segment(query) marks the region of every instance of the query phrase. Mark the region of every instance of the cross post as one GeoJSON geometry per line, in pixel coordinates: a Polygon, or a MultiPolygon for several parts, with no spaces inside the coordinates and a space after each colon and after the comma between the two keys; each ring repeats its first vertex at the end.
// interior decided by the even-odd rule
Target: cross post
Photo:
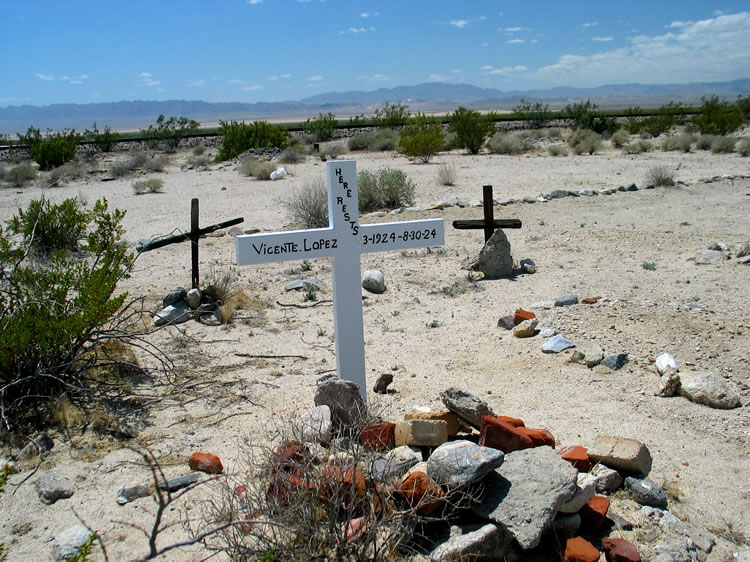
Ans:
{"type": "Polygon", "coordinates": [[[236,236],[237,265],[246,265],[324,257],[332,257],[335,344],[338,377],[357,383],[361,395],[366,401],[366,377],[361,282],[361,254],[378,251],[385,251],[444,245],[444,219],[433,219],[361,225],[359,221],[356,161],[331,161],[326,164],[328,195],[329,226],[324,228],[236,236]]]}
{"type": "Polygon", "coordinates": [[[479,220],[455,220],[452,224],[453,228],[458,229],[484,229],[485,243],[489,241],[496,229],[518,229],[522,228],[522,222],[518,219],[494,219],[494,209],[493,190],[491,185],[485,185],[483,188],[483,204],[484,218],[479,220]]]}

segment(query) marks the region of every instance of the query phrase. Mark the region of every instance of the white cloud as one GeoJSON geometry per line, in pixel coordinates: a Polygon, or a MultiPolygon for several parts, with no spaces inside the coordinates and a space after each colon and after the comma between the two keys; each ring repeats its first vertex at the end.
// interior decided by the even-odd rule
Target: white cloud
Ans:
{"type": "Polygon", "coordinates": [[[613,40],[614,38],[610,36],[598,36],[592,38],[593,41],[604,42],[608,42],[613,40]]]}
{"type": "Polygon", "coordinates": [[[359,14],[363,18],[376,17],[380,15],[379,12],[367,13],[369,12],[363,12],[359,14]]]}
{"type": "Polygon", "coordinates": [[[286,79],[291,78],[292,74],[288,73],[284,73],[286,74],[274,75],[268,77],[268,80],[273,80],[273,81],[282,79],[286,79]]]}
{"type": "Polygon", "coordinates": [[[742,12],[734,14],[723,15],[689,24],[669,27],[678,31],[652,36],[640,35],[628,38],[628,44],[624,47],[583,56],[567,54],[560,57],[556,63],[537,69],[536,77],[552,83],[576,83],[583,87],[605,83],[641,82],[650,83],[657,81],[663,83],[676,82],[732,80],[750,75],[750,12],[742,12]]]}
{"type": "Polygon", "coordinates": [[[360,76],[356,77],[360,80],[363,80],[369,82],[383,82],[390,81],[392,77],[382,74],[378,73],[373,75],[367,76],[360,76]]]}
{"type": "Polygon", "coordinates": [[[469,22],[466,20],[461,19],[459,20],[452,20],[450,21],[450,25],[452,25],[456,27],[461,28],[465,27],[469,22]]]}
{"type": "Polygon", "coordinates": [[[83,82],[82,80],[74,79],[69,81],[70,84],[75,85],[83,84],[83,82]]]}
{"type": "Polygon", "coordinates": [[[583,25],[581,26],[585,28],[593,27],[598,25],[598,22],[589,22],[581,24],[583,25]]]}
{"type": "Polygon", "coordinates": [[[366,28],[362,27],[357,28],[353,27],[351,27],[346,31],[349,33],[353,33],[357,34],[359,33],[363,33],[367,31],[366,28]]]}
{"type": "Polygon", "coordinates": [[[479,45],[482,47],[488,47],[489,43],[485,42],[484,42],[479,45]]]}
{"type": "Polygon", "coordinates": [[[525,40],[516,38],[517,39],[514,39],[506,41],[506,44],[521,44],[525,43],[525,40]]]}
{"type": "Polygon", "coordinates": [[[522,31],[526,29],[527,28],[521,27],[505,27],[507,28],[503,28],[503,31],[510,33],[513,33],[522,31]]]}
{"type": "Polygon", "coordinates": [[[310,82],[319,82],[324,80],[324,77],[321,75],[311,75],[313,76],[309,76],[307,80],[310,82]]]}
{"type": "Polygon", "coordinates": [[[148,78],[152,77],[152,74],[147,72],[143,72],[138,75],[139,78],[148,78]]]}
{"type": "Polygon", "coordinates": [[[502,75],[514,73],[524,72],[528,70],[527,66],[522,65],[510,66],[506,66],[499,68],[495,68],[491,65],[485,65],[480,68],[480,73],[484,75],[502,75]]]}
{"type": "Polygon", "coordinates": [[[206,84],[206,80],[202,79],[198,79],[198,80],[191,81],[187,83],[187,87],[200,87],[206,84]]]}
{"type": "Polygon", "coordinates": [[[247,3],[251,5],[255,5],[259,4],[263,2],[263,0],[247,0],[247,3]]]}
{"type": "Polygon", "coordinates": [[[232,79],[228,80],[228,82],[229,84],[238,85],[243,83],[243,80],[237,79],[232,79]]]}
{"type": "Polygon", "coordinates": [[[429,80],[433,82],[443,82],[447,81],[451,78],[450,77],[445,75],[439,74],[430,74],[429,76],[429,80]]]}
{"type": "Polygon", "coordinates": [[[35,73],[35,76],[39,79],[46,81],[66,81],[74,85],[82,84],[85,79],[86,81],[89,77],[88,75],[84,74],[77,76],[70,76],[66,75],[56,76],[51,74],[35,73]]]}
{"type": "Polygon", "coordinates": [[[49,75],[40,73],[36,73],[35,76],[40,79],[43,80],[48,81],[52,81],[56,79],[53,75],[49,75]]]}
{"type": "Polygon", "coordinates": [[[259,90],[263,88],[263,86],[261,85],[253,84],[255,85],[250,85],[242,87],[242,91],[255,91],[259,90]]]}
{"type": "Polygon", "coordinates": [[[666,28],[681,28],[689,26],[693,24],[693,22],[691,21],[674,21],[664,27],[666,28]]]}

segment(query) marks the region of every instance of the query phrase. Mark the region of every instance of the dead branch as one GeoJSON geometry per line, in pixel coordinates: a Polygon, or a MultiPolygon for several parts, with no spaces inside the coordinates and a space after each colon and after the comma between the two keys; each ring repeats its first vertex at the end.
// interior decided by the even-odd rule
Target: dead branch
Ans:
{"type": "Polygon", "coordinates": [[[282,303],[276,300],[276,304],[283,307],[290,307],[303,309],[308,308],[312,308],[322,304],[332,304],[334,300],[325,299],[327,300],[321,300],[311,304],[307,305],[302,305],[291,303],[282,303]]]}

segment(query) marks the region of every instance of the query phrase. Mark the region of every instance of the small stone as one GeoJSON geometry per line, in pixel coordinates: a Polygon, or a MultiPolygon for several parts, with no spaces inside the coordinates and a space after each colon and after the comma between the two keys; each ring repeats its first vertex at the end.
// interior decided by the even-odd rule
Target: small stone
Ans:
{"type": "Polygon", "coordinates": [[[641,562],[641,558],[635,545],[624,539],[618,538],[604,538],[602,541],[602,547],[605,553],[607,562],[641,562]]]}
{"type": "Polygon", "coordinates": [[[37,493],[41,501],[48,505],[53,504],[60,499],[66,499],[70,497],[74,494],[74,489],[72,483],[69,479],[62,477],[55,472],[50,472],[41,476],[36,482],[37,493]]]}
{"type": "Polygon", "coordinates": [[[602,464],[597,464],[591,474],[596,478],[596,490],[599,492],[612,492],[618,489],[622,486],[624,479],[617,471],[602,464]]]}
{"type": "Polygon", "coordinates": [[[588,449],[588,454],[594,462],[600,462],[609,467],[646,476],[650,471],[652,463],[652,458],[647,446],[638,440],[622,437],[602,435],[596,437],[594,445],[588,449]]]}
{"type": "Polygon", "coordinates": [[[727,258],[727,252],[716,250],[702,250],[695,253],[694,260],[697,265],[718,265],[723,263],[727,258]]]}
{"type": "Polygon", "coordinates": [[[574,305],[578,303],[578,297],[574,295],[562,295],[556,299],[555,304],[556,307],[560,307],[574,305]]]}
{"type": "Polygon", "coordinates": [[[187,295],[187,291],[184,287],[179,287],[174,289],[166,296],[162,300],[162,307],[165,308],[172,305],[177,302],[184,299],[187,295]]]}
{"type": "Polygon", "coordinates": [[[301,415],[299,422],[302,440],[306,442],[329,443],[332,437],[332,416],[330,407],[324,404],[304,411],[301,415]]]}
{"type": "Polygon", "coordinates": [[[599,298],[600,297],[585,297],[580,301],[584,304],[594,304],[598,302],[599,298]]]}
{"type": "Polygon", "coordinates": [[[50,451],[54,446],[54,441],[47,433],[43,432],[34,437],[21,451],[18,458],[22,460],[34,457],[42,454],[42,453],[50,451]]]}
{"type": "Polygon", "coordinates": [[[64,561],[69,560],[80,553],[80,549],[89,539],[93,533],[89,529],[82,525],[77,525],[67,529],[55,537],[53,549],[55,561],[64,561]]]}
{"type": "Polygon", "coordinates": [[[678,364],[675,358],[670,354],[665,352],[656,357],[655,365],[659,373],[663,375],[665,368],[670,367],[675,370],[675,371],[679,369],[678,364]]]}
{"type": "Polygon", "coordinates": [[[333,422],[339,424],[350,425],[366,413],[366,407],[360,394],[359,387],[356,383],[333,376],[323,376],[317,381],[314,399],[315,406],[326,405],[330,408],[333,422]]]}
{"type": "Polygon", "coordinates": [[[513,334],[515,337],[522,338],[533,337],[536,333],[536,329],[538,324],[538,320],[534,317],[533,319],[524,321],[517,325],[513,330],[513,334]]]}
{"type": "Polygon", "coordinates": [[[117,504],[123,505],[137,499],[151,495],[151,491],[150,487],[143,485],[136,485],[136,486],[120,488],[117,493],[117,504]]]}
{"type": "Polygon", "coordinates": [[[377,294],[382,294],[386,289],[385,281],[383,272],[378,270],[366,270],[363,276],[362,287],[368,291],[377,294]]]}
{"type": "Polygon", "coordinates": [[[555,300],[547,300],[543,301],[540,301],[536,302],[531,305],[530,304],[530,308],[535,309],[546,309],[548,310],[554,308],[555,304],[555,300]]]}
{"type": "Polygon", "coordinates": [[[446,408],[476,428],[482,427],[482,416],[495,415],[486,403],[466,390],[456,387],[451,387],[440,393],[440,397],[446,408]]]}
{"type": "Polygon", "coordinates": [[[554,189],[547,197],[549,200],[568,197],[570,194],[568,190],[562,189],[554,189]]]}
{"type": "Polygon", "coordinates": [[[392,450],[385,455],[375,458],[372,462],[370,468],[370,474],[373,480],[380,482],[387,482],[396,477],[400,477],[405,473],[413,466],[422,461],[422,457],[421,453],[418,449],[406,446],[402,446],[392,450]]]}
{"type": "Polygon", "coordinates": [[[164,308],[155,315],[154,320],[154,325],[156,326],[171,325],[183,323],[189,320],[192,316],[192,312],[187,302],[183,300],[180,300],[164,308]]]}
{"type": "Polygon", "coordinates": [[[642,505],[646,505],[656,507],[663,509],[667,509],[667,497],[665,491],[655,483],[647,479],[642,478],[629,477],[625,479],[625,487],[630,491],[631,495],[635,501],[642,505]]]}
{"type": "Polygon", "coordinates": [[[186,295],[185,299],[189,307],[193,310],[197,309],[201,303],[201,293],[199,289],[195,288],[188,291],[186,295]]]}
{"type": "Polygon", "coordinates": [[[547,339],[557,335],[557,331],[553,328],[544,328],[539,332],[539,336],[543,339],[547,339]]]}
{"type": "Polygon", "coordinates": [[[535,313],[519,308],[515,310],[513,317],[514,324],[517,325],[527,320],[535,319],[536,317],[535,313]]]}
{"type": "Polygon", "coordinates": [[[189,465],[191,470],[204,472],[210,474],[219,474],[223,473],[223,466],[219,457],[215,455],[207,453],[196,452],[192,454],[189,460],[189,465]]]}
{"type": "Polygon", "coordinates": [[[479,481],[502,464],[504,459],[504,454],[496,449],[481,446],[466,440],[457,440],[443,444],[433,451],[427,463],[427,474],[439,484],[448,488],[457,488],[479,481]]]}
{"type": "Polygon", "coordinates": [[[638,189],[636,184],[635,183],[631,183],[625,187],[625,191],[631,191],[629,192],[637,191],[638,189]]]}
{"type": "Polygon", "coordinates": [[[430,560],[438,561],[459,560],[501,560],[512,540],[512,536],[504,531],[497,525],[492,523],[475,524],[451,526],[449,539],[436,547],[430,555],[430,560]]]}
{"type": "Polygon", "coordinates": [[[566,562],[598,562],[601,552],[589,542],[581,537],[575,537],[567,540],[564,557],[566,562]]]}
{"type": "Polygon", "coordinates": [[[581,518],[579,514],[575,513],[572,514],[558,513],[555,518],[552,524],[552,530],[555,536],[564,540],[575,536],[581,525],[581,518]]]}
{"type": "Polygon", "coordinates": [[[602,360],[600,364],[612,370],[618,370],[624,366],[628,361],[628,353],[620,353],[618,354],[612,354],[606,357],[602,360]]]}
{"type": "Polygon", "coordinates": [[[511,315],[507,315],[499,318],[497,323],[498,327],[502,328],[506,330],[512,330],[515,326],[514,317],[511,315]]]}
{"type": "Polygon", "coordinates": [[[709,372],[682,372],[680,375],[680,387],[679,392],[683,396],[694,402],[714,408],[723,409],[731,409],[741,406],[740,398],[736,391],[730,387],[728,383],[709,372]]]}
{"type": "Polygon", "coordinates": [[[597,342],[588,341],[581,344],[578,344],[571,357],[570,361],[573,363],[577,363],[585,365],[590,368],[594,367],[602,361],[603,357],[603,351],[597,342]]]}
{"type": "Polygon", "coordinates": [[[580,189],[578,193],[582,196],[595,196],[599,194],[594,190],[592,189],[580,189]]]}
{"type": "Polygon", "coordinates": [[[392,383],[394,376],[390,373],[382,373],[377,379],[373,389],[374,392],[380,394],[388,394],[388,386],[392,383]]]}
{"type": "Polygon", "coordinates": [[[527,258],[520,261],[520,266],[522,270],[526,273],[532,274],[536,272],[536,263],[532,260],[527,258]]]}
{"type": "Polygon", "coordinates": [[[198,472],[194,472],[189,474],[171,479],[165,482],[163,481],[158,484],[159,488],[163,490],[167,490],[170,492],[174,492],[187,487],[199,481],[202,475],[198,472]]]}
{"type": "Polygon", "coordinates": [[[566,349],[577,346],[576,344],[568,339],[561,335],[556,335],[546,340],[542,346],[542,351],[545,353],[558,353],[566,349]]]}
{"type": "Polygon", "coordinates": [[[198,316],[198,320],[201,324],[214,327],[222,325],[222,318],[220,310],[213,310],[206,312],[200,313],[198,316]]]}
{"type": "Polygon", "coordinates": [[[512,276],[513,270],[513,261],[510,244],[505,234],[502,229],[497,229],[483,247],[480,252],[478,258],[478,269],[484,274],[486,279],[497,279],[512,276]]]}

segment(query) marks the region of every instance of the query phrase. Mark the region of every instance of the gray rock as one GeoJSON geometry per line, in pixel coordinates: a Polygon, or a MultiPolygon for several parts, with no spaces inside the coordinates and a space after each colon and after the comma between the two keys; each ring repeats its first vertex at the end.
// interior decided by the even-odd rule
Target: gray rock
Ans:
{"type": "Polygon", "coordinates": [[[735,257],[740,258],[750,256],[750,242],[744,242],[735,246],[735,257]]]}
{"type": "Polygon", "coordinates": [[[440,393],[440,397],[445,406],[450,410],[476,428],[481,427],[481,417],[487,415],[494,416],[494,413],[485,402],[466,390],[455,387],[451,387],[440,393]]]}
{"type": "Polygon", "coordinates": [[[79,554],[80,547],[84,545],[89,539],[92,532],[83,525],[77,525],[67,529],[55,537],[53,548],[54,561],[65,561],[70,559],[79,554]]]}
{"type": "Polygon", "coordinates": [[[598,464],[592,469],[591,474],[595,479],[595,487],[598,492],[612,492],[620,488],[624,481],[623,477],[617,471],[602,464],[598,464]]]}
{"type": "Polygon", "coordinates": [[[383,272],[378,270],[366,270],[363,276],[362,285],[364,289],[376,294],[382,294],[386,289],[385,281],[383,272]]]}
{"type": "Polygon", "coordinates": [[[520,266],[522,270],[526,273],[532,274],[536,272],[536,265],[534,261],[527,258],[520,261],[520,266]]]}
{"type": "Polygon", "coordinates": [[[154,320],[154,325],[158,326],[179,324],[188,321],[192,316],[192,312],[186,301],[180,300],[164,308],[155,315],[154,320]]]}
{"type": "Polygon", "coordinates": [[[327,286],[324,282],[316,278],[311,277],[309,278],[301,278],[293,280],[285,285],[285,291],[298,290],[309,290],[313,289],[320,290],[326,290],[327,286]]]}
{"type": "Polygon", "coordinates": [[[739,263],[743,265],[747,265],[750,264],[750,256],[744,256],[746,257],[742,257],[739,261],[739,263]]]}
{"type": "Polygon", "coordinates": [[[568,197],[570,193],[569,192],[568,190],[560,189],[555,189],[546,197],[551,200],[554,199],[563,198],[568,197]]]}
{"type": "Polygon", "coordinates": [[[187,293],[186,289],[182,287],[177,287],[179,288],[174,289],[166,296],[162,300],[162,307],[165,308],[185,298],[187,293]]]}
{"type": "Polygon", "coordinates": [[[556,451],[549,447],[539,447],[512,452],[506,455],[503,465],[491,473],[483,480],[484,494],[481,500],[471,507],[477,516],[494,521],[513,535],[523,549],[529,549],[538,545],[544,530],[550,526],[560,505],[572,497],[575,492],[578,472],[572,465],[562,459],[556,451]]]}
{"type": "Polygon", "coordinates": [[[556,299],[555,303],[554,303],[556,307],[568,306],[573,305],[578,303],[578,297],[574,295],[562,295],[556,299]]]}
{"type": "Polygon", "coordinates": [[[354,382],[342,379],[336,376],[325,376],[318,379],[314,399],[315,406],[327,405],[330,409],[334,424],[352,425],[366,413],[366,407],[361,397],[359,386],[354,382]]]}
{"type": "Polygon", "coordinates": [[[497,279],[511,276],[513,271],[513,261],[510,244],[502,229],[497,229],[492,236],[485,244],[479,254],[477,268],[483,273],[486,279],[497,279]]]}
{"type": "Polygon", "coordinates": [[[532,337],[536,334],[538,322],[538,318],[533,318],[531,319],[525,320],[517,325],[513,330],[513,334],[515,337],[522,338],[532,337]]]}
{"type": "Polygon", "coordinates": [[[238,226],[234,226],[229,229],[228,234],[230,236],[237,236],[242,235],[246,232],[240,227],[238,226]]]}
{"type": "Polygon", "coordinates": [[[670,367],[675,370],[678,370],[678,364],[675,358],[670,354],[665,352],[657,356],[655,361],[655,365],[659,373],[663,374],[666,368],[670,367]]]}
{"type": "Polygon", "coordinates": [[[200,472],[194,472],[168,480],[159,482],[158,487],[163,490],[166,490],[170,492],[174,492],[187,487],[199,481],[202,475],[200,472]]]}
{"type": "Polygon", "coordinates": [[[54,447],[54,441],[47,433],[43,432],[34,437],[19,453],[19,459],[28,459],[49,451],[54,447]]]}
{"type": "Polygon", "coordinates": [[[151,495],[151,490],[149,486],[141,485],[136,485],[136,486],[120,488],[117,493],[117,504],[123,505],[137,499],[151,495]]]}
{"type": "Polygon", "coordinates": [[[587,341],[577,345],[571,358],[571,362],[585,365],[588,367],[593,367],[599,364],[603,358],[603,351],[599,344],[593,341],[587,341]]]}
{"type": "Polygon", "coordinates": [[[701,404],[714,408],[723,409],[731,409],[741,406],[740,398],[736,391],[729,386],[728,383],[709,372],[684,372],[680,374],[680,394],[692,401],[701,404]]]}
{"type": "Polygon", "coordinates": [[[564,513],[558,513],[552,524],[552,529],[556,537],[570,538],[574,537],[577,533],[581,525],[581,516],[577,513],[568,514],[564,513]]]}
{"type": "Polygon", "coordinates": [[[62,477],[54,472],[49,472],[41,476],[36,482],[37,493],[41,501],[48,505],[52,504],[61,499],[65,499],[71,497],[74,493],[74,489],[72,483],[69,479],[62,477]]]}
{"type": "Polygon", "coordinates": [[[577,345],[568,339],[561,335],[555,335],[546,340],[542,346],[542,351],[545,353],[558,353],[562,351],[571,347],[575,347],[577,345]]]}
{"type": "Polygon", "coordinates": [[[613,188],[606,188],[598,191],[599,194],[606,195],[611,195],[615,193],[617,189],[613,188]]]}
{"type": "Polygon", "coordinates": [[[632,522],[622,516],[618,513],[610,509],[607,513],[607,518],[610,519],[616,528],[624,530],[632,530],[634,526],[632,522]]]}
{"type": "Polygon", "coordinates": [[[457,440],[442,444],[430,455],[427,465],[427,474],[440,485],[450,488],[456,488],[477,482],[503,463],[504,455],[501,451],[493,448],[481,446],[466,440],[457,440]]]}
{"type": "Polygon", "coordinates": [[[471,206],[470,202],[466,200],[457,200],[456,202],[456,206],[458,206],[460,208],[466,208],[471,206]]]}
{"type": "Polygon", "coordinates": [[[634,183],[632,183],[625,187],[625,191],[634,192],[632,191],[637,191],[638,189],[637,185],[634,183]]]}
{"type": "Polygon", "coordinates": [[[618,370],[624,366],[628,361],[628,353],[620,353],[618,354],[612,354],[606,357],[602,360],[600,364],[610,369],[614,370],[618,370]]]}
{"type": "Polygon", "coordinates": [[[559,513],[571,514],[576,513],[595,495],[596,489],[596,479],[593,475],[586,473],[579,473],[577,479],[577,483],[574,495],[559,507],[559,513]]]}
{"type": "MultiPolygon", "coordinates": [[[[394,378],[393,374],[389,373],[384,373],[379,375],[373,388],[373,392],[380,394],[388,394],[388,386],[392,383],[394,378]]],[[[396,364],[391,368],[395,371],[398,370],[398,366],[396,364]]]]}
{"type": "Polygon", "coordinates": [[[535,309],[551,309],[555,306],[555,301],[553,300],[547,300],[543,301],[539,301],[534,303],[530,306],[530,308],[535,309]]]}
{"type": "Polygon", "coordinates": [[[322,405],[304,411],[301,415],[299,422],[301,433],[302,441],[306,441],[326,443],[330,442],[332,435],[332,426],[331,409],[326,405],[322,405]]]}
{"type": "Polygon", "coordinates": [[[589,189],[580,189],[578,193],[582,196],[595,196],[599,194],[595,191],[597,190],[589,189]]]}
{"type": "Polygon", "coordinates": [[[185,299],[191,309],[195,310],[200,306],[201,302],[201,293],[199,289],[195,288],[188,291],[186,295],[185,299]]]}
{"type": "Polygon", "coordinates": [[[411,468],[418,463],[422,462],[422,456],[419,449],[407,446],[400,446],[390,451],[385,455],[377,457],[372,461],[370,468],[370,474],[373,480],[380,482],[387,482],[395,478],[399,478],[411,468]]]}
{"type": "Polygon", "coordinates": [[[726,253],[729,249],[728,245],[725,243],[717,241],[713,241],[709,246],[708,249],[713,250],[721,251],[726,253]]]}
{"type": "Polygon", "coordinates": [[[722,264],[728,256],[725,252],[717,250],[701,250],[696,253],[694,257],[695,263],[699,265],[713,265],[722,264]]]}
{"type": "Polygon", "coordinates": [[[483,559],[488,560],[501,560],[513,537],[493,522],[485,524],[479,524],[451,526],[449,539],[438,546],[430,555],[430,559],[435,561],[450,560],[483,559]]]}
{"type": "Polygon", "coordinates": [[[546,339],[550,338],[556,335],[557,331],[553,328],[545,328],[541,330],[540,329],[539,335],[541,338],[546,339]]]}
{"type": "Polygon", "coordinates": [[[498,327],[503,328],[506,330],[512,330],[515,326],[514,319],[513,315],[507,315],[498,319],[498,327]]]}
{"type": "Polygon", "coordinates": [[[650,506],[666,509],[667,505],[667,497],[665,491],[657,484],[645,478],[627,477],[624,482],[625,488],[629,490],[634,500],[640,504],[650,506]]]}
{"type": "Polygon", "coordinates": [[[198,321],[202,324],[209,326],[220,326],[222,323],[222,319],[221,314],[219,310],[213,310],[211,311],[205,312],[198,315],[198,321]]]}

